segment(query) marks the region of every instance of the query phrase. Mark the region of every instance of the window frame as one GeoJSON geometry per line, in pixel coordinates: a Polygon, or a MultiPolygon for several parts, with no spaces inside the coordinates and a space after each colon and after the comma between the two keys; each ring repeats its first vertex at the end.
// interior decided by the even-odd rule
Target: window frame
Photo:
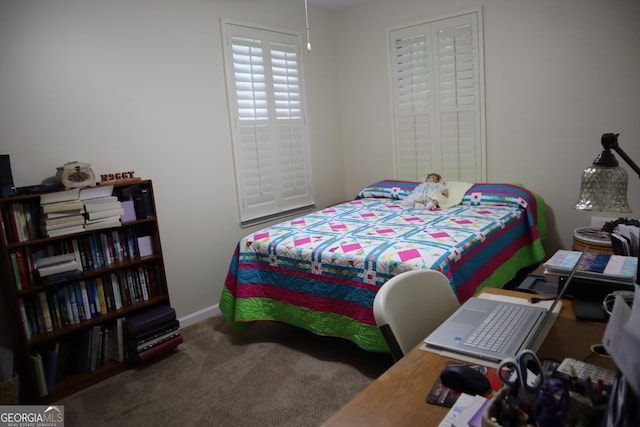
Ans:
{"type": "MultiPolygon", "coordinates": [[[[428,172],[437,172],[446,179],[479,182],[486,182],[486,140],[483,37],[482,8],[425,20],[387,29],[388,62],[390,81],[389,90],[392,108],[394,175],[398,179],[422,180],[428,172]],[[437,56],[438,48],[437,31],[462,25],[472,25],[473,86],[475,98],[472,112],[467,108],[458,109],[439,105],[441,86],[439,71],[441,57],[437,56]],[[402,38],[419,37],[424,36],[425,57],[419,58],[419,54],[405,63],[396,59],[396,40],[402,38]],[[420,102],[411,100],[407,103],[402,97],[417,95],[416,92],[402,92],[402,81],[410,82],[406,87],[425,84],[427,95],[420,102]],[[413,69],[425,68],[427,75],[408,75],[413,69]],[[472,133],[469,137],[469,117],[473,120],[472,133]],[[426,63],[419,63],[423,58],[426,63]],[[399,62],[404,68],[400,70],[399,62]],[[415,64],[408,65],[413,60],[415,64]]],[[[454,89],[460,89],[456,84],[460,80],[455,80],[454,89]]]]}
{"type": "Polygon", "coordinates": [[[221,24],[227,98],[234,162],[234,169],[240,225],[244,227],[308,210],[314,206],[312,183],[310,150],[306,112],[302,50],[300,34],[261,26],[222,19],[221,24]],[[246,47],[247,56],[233,56],[246,47]]]}

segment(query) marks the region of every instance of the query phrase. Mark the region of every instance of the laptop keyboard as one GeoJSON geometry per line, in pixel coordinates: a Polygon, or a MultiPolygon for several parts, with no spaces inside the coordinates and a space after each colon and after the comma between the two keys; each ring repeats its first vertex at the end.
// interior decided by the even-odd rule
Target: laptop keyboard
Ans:
{"type": "Polygon", "coordinates": [[[507,305],[498,305],[483,322],[467,339],[463,344],[467,346],[494,351],[501,351],[509,339],[518,328],[518,325],[523,321],[526,312],[526,308],[517,306],[507,305]]]}

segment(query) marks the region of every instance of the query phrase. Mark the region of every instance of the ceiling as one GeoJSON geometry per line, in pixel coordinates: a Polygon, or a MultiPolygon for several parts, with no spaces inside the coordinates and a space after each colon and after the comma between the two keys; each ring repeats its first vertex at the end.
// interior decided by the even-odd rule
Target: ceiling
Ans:
{"type": "Polygon", "coordinates": [[[368,0],[307,0],[308,4],[329,9],[340,9],[354,5],[364,3],[368,0]]]}

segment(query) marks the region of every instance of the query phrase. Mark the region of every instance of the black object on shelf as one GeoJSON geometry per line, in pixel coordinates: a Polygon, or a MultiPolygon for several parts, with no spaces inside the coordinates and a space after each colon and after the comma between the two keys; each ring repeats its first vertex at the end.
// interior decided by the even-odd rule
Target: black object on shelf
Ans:
{"type": "Polygon", "coordinates": [[[536,275],[528,275],[514,290],[525,292],[541,295],[549,296],[553,297],[557,295],[558,291],[558,283],[554,282],[548,281],[542,276],[536,275]]]}

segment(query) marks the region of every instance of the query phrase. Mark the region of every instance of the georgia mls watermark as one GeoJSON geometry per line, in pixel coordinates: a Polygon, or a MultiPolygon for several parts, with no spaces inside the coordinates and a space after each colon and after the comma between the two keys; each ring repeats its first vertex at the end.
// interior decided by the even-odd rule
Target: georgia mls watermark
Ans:
{"type": "Polygon", "coordinates": [[[0,427],[64,427],[64,406],[30,405],[0,405],[0,427]]]}

